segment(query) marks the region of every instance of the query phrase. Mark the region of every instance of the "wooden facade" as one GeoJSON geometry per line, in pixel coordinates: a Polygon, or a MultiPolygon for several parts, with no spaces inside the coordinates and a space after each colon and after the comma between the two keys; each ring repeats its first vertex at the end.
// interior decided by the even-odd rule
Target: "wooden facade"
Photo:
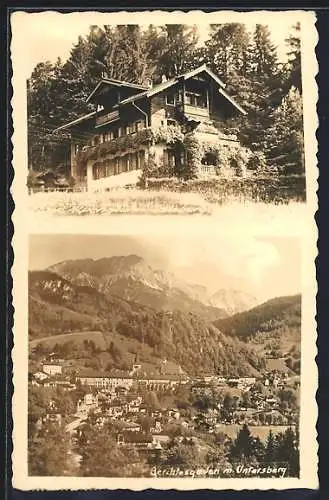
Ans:
{"type": "MultiPolygon", "coordinates": [[[[120,174],[143,170],[151,150],[157,159],[169,164],[178,161],[185,161],[184,157],[177,159],[170,145],[163,141],[156,144],[138,141],[139,135],[145,130],[165,129],[169,127],[180,128],[183,134],[197,128],[199,124],[208,124],[212,132],[202,132],[206,139],[226,143],[236,143],[236,138],[221,133],[221,126],[234,115],[246,112],[224,91],[225,84],[204,65],[197,69],[174,79],[148,88],[138,85],[106,79],[101,81],[86,100],[94,106],[94,111],[68,124],[64,125],[57,130],[69,130],[71,134],[71,174],[78,184],[94,188],[103,183],[106,188],[105,180],[120,174]],[[86,152],[97,151],[103,145],[107,148],[100,162],[96,155],[84,162],[80,160],[86,152]],[[113,144],[118,144],[117,150],[111,148],[113,144]]],[[[211,157],[203,162],[205,172],[211,172],[211,157]]]]}

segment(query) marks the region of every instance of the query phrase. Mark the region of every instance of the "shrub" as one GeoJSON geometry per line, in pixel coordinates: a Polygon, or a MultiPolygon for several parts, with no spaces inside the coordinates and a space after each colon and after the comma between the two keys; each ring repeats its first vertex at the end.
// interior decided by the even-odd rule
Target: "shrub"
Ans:
{"type": "Polygon", "coordinates": [[[285,203],[293,200],[298,201],[305,201],[306,197],[306,189],[305,176],[298,175],[288,176],[276,176],[265,174],[261,175],[243,178],[244,177],[219,177],[205,180],[201,179],[194,179],[186,180],[174,178],[167,178],[159,179],[153,178],[148,179],[148,188],[152,190],[176,192],[197,192],[207,201],[213,203],[222,203],[231,198],[276,203],[285,203]]]}
{"type": "Polygon", "coordinates": [[[266,158],[264,153],[260,151],[255,151],[250,154],[247,164],[247,169],[252,171],[256,171],[265,170],[267,166],[266,158]]]}
{"type": "Polygon", "coordinates": [[[232,153],[230,157],[230,164],[231,166],[234,170],[237,176],[242,177],[246,176],[247,165],[249,158],[249,151],[244,148],[240,146],[238,146],[232,153]]]}
{"type": "Polygon", "coordinates": [[[27,177],[27,186],[28,188],[32,188],[39,184],[38,175],[38,173],[32,170],[29,170],[27,177]]]}

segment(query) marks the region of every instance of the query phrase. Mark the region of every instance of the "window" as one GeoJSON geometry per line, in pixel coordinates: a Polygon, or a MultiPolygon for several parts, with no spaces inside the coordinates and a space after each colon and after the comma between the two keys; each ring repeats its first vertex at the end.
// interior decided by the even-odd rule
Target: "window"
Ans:
{"type": "Polygon", "coordinates": [[[173,93],[168,93],[166,96],[166,103],[169,105],[175,105],[175,94],[173,93]]]}
{"type": "Polygon", "coordinates": [[[206,153],[204,157],[202,158],[201,162],[203,165],[210,166],[215,166],[217,162],[217,159],[215,154],[211,153],[206,153]]]}
{"type": "Polygon", "coordinates": [[[173,120],[168,119],[167,122],[167,126],[176,126],[176,122],[177,121],[173,120]]]}
{"type": "Polygon", "coordinates": [[[124,134],[123,127],[119,127],[118,130],[118,137],[122,137],[124,134]]]}
{"type": "Polygon", "coordinates": [[[187,92],[186,95],[186,104],[197,107],[207,107],[207,101],[205,95],[189,92],[187,92]]]}
{"type": "Polygon", "coordinates": [[[186,93],[186,104],[191,105],[192,105],[192,98],[193,94],[189,93],[186,93]]]}
{"type": "Polygon", "coordinates": [[[138,121],[137,123],[136,121],[136,131],[139,131],[143,129],[144,127],[143,123],[142,121],[138,121]]]}
{"type": "Polygon", "coordinates": [[[177,103],[181,103],[182,101],[183,92],[181,88],[177,93],[176,96],[176,101],[177,103]]]}
{"type": "Polygon", "coordinates": [[[165,161],[169,167],[174,167],[176,163],[174,152],[171,150],[169,149],[165,151],[166,160],[165,161]]]}
{"type": "Polygon", "coordinates": [[[197,95],[196,98],[196,105],[199,107],[207,107],[206,97],[203,95],[197,95]]]}

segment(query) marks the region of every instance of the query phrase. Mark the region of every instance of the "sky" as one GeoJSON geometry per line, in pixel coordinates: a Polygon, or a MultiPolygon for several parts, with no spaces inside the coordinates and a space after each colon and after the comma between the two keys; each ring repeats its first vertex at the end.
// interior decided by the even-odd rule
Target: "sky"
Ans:
{"type": "Polygon", "coordinates": [[[30,270],[44,269],[51,265],[67,259],[91,258],[96,259],[118,255],[127,255],[134,254],[144,258],[151,267],[171,272],[184,281],[205,286],[210,294],[222,288],[228,288],[243,291],[252,295],[261,303],[273,297],[301,293],[301,267],[300,242],[299,238],[287,237],[257,238],[245,235],[236,236],[204,235],[201,239],[196,235],[175,233],[160,236],[147,234],[139,236],[75,235],[52,234],[48,235],[31,235],[30,240],[29,265],[30,270]]]}
{"type": "MultiPolygon", "coordinates": [[[[123,23],[125,19],[118,18],[115,14],[100,14],[88,12],[74,13],[43,12],[26,14],[24,25],[25,35],[23,49],[26,57],[24,58],[26,77],[27,79],[38,62],[48,61],[55,62],[59,56],[64,61],[69,57],[72,46],[77,42],[79,35],[87,35],[91,24],[97,25],[123,23]]],[[[272,41],[277,46],[279,58],[284,61],[286,57],[285,40],[290,32],[292,26],[298,20],[294,12],[277,13],[273,12],[267,14],[265,18],[261,17],[256,19],[254,13],[244,13],[236,20],[245,23],[248,29],[253,30],[256,21],[268,25],[272,35],[272,41]]],[[[186,24],[197,24],[201,43],[207,38],[210,18],[202,12],[197,15],[192,15],[186,18],[186,24]]],[[[131,17],[127,19],[129,23],[145,23],[145,17],[155,24],[163,24],[167,21],[163,16],[154,12],[151,14],[137,14],[138,17],[131,17]]],[[[229,18],[228,14],[218,18],[212,13],[211,22],[228,22],[229,18]]],[[[178,18],[180,23],[185,21],[181,13],[178,18]]],[[[241,13],[233,13],[237,15],[241,15],[241,13]]]]}

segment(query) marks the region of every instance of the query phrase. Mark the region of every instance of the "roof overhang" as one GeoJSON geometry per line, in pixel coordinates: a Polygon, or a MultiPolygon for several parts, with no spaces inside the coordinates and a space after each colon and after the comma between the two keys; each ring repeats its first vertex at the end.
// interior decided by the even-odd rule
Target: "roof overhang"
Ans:
{"type": "Polygon", "coordinates": [[[120,102],[119,106],[131,103],[144,97],[149,98],[170,88],[174,86],[178,83],[183,80],[185,81],[199,74],[204,72],[208,74],[211,79],[218,85],[218,89],[219,93],[225,97],[236,109],[244,115],[248,114],[224,89],[226,85],[216,74],[205,65],[202,66],[184,74],[180,76],[159,84],[150,89],[130,97],[120,102]]]}
{"type": "Polygon", "coordinates": [[[209,68],[205,65],[205,64],[191,71],[186,73],[179,78],[186,80],[203,72],[207,73],[220,87],[226,87],[226,84],[209,68]]]}
{"type": "Polygon", "coordinates": [[[139,90],[146,90],[146,87],[138,84],[134,84],[129,82],[125,82],[117,80],[111,79],[103,78],[96,86],[94,89],[87,98],[85,102],[90,102],[93,96],[94,96],[98,93],[100,88],[103,86],[120,88],[124,87],[139,90]]]}
{"type": "Polygon", "coordinates": [[[88,114],[82,116],[72,121],[53,130],[53,133],[62,130],[66,130],[71,128],[79,124],[92,118],[96,115],[96,111],[95,111],[88,114]]]}
{"type": "Polygon", "coordinates": [[[219,93],[223,95],[230,103],[244,115],[248,114],[247,113],[231,96],[229,96],[227,92],[221,88],[219,89],[219,93]]]}

